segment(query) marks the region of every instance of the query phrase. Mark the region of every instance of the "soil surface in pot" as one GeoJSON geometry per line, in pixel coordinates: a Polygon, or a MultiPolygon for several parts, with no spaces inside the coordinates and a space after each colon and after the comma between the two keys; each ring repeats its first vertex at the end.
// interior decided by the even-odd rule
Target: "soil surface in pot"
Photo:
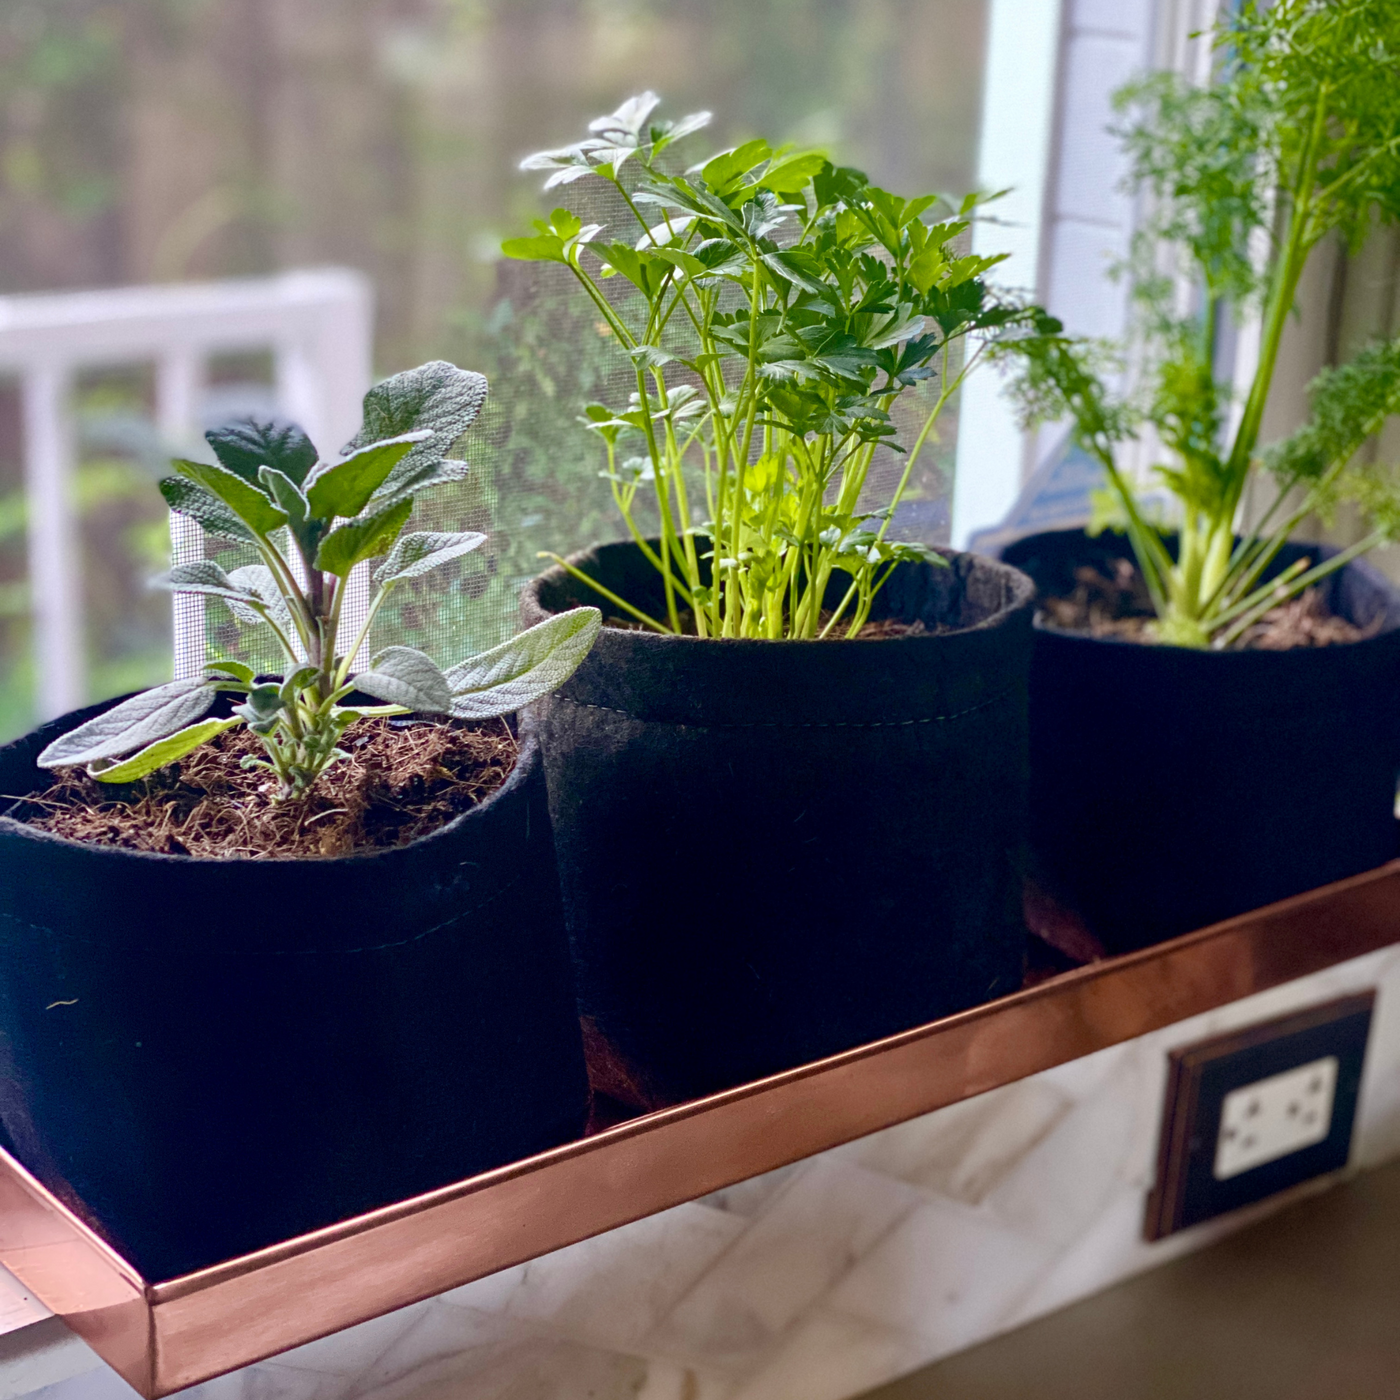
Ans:
{"type": "MultiPolygon", "coordinates": [[[[1040,598],[1038,606],[1042,622],[1061,630],[1148,644],[1156,643],[1149,627],[1155,615],[1143,577],[1133,561],[1122,557],[1106,561],[1103,569],[1088,565],[1075,568],[1076,586],[1071,594],[1040,598]]],[[[1275,650],[1326,646],[1363,640],[1377,630],[1360,628],[1331,612],[1320,589],[1314,588],[1268,612],[1244,634],[1239,645],[1244,649],[1275,650]]]]}
{"type": "Polygon", "coordinates": [[[303,801],[276,801],[274,781],[266,770],[241,768],[243,756],[263,756],[262,743],[244,727],[229,731],[174,765],[134,784],[100,784],[79,768],[61,770],[50,788],[24,796],[25,806],[10,814],[36,827],[75,840],[148,852],[214,859],[341,857],[356,851],[400,846],[427,834],[497,791],[509,775],[518,757],[517,741],[503,720],[470,723],[376,719],[359,720],[346,731],[340,746],[350,755],[329,769],[303,801]]]}
{"type": "MultiPolygon", "coordinates": [[[[910,623],[896,618],[869,619],[854,639],[860,641],[936,635],[956,630],[952,626],[938,625],[929,628],[921,619],[910,623]]],[[[605,619],[605,626],[632,631],[652,630],[635,619],[610,614],[605,619]]],[[[680,615],[682,635],[697,636],[693,612],[686,608],[680,615]]],[[[847,624],[839,623],[826,640],[846,640],[847,624]]],[[[820,624],[825,628],[832,614],[828,610],[821,613],[820,624]]]]}

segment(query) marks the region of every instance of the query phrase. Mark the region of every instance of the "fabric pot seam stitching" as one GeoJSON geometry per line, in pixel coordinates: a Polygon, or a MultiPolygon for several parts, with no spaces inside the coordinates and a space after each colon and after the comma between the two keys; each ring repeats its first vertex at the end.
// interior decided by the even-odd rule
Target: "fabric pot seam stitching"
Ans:
{"type": "Polygon", "coordinates": [[[1010,687],[978,704],[952,713],[912,719],[863,721],[855,720],[831,721],[812,721],[796,723],[781,721],[751,722],[698,722],[649,718],[618,707],[582,701],[558,692],[552,697],[579,707],[617,713],[642,723],[667,725],[678,728],[713,729],[743,729],[774,728],[795,729],[845,727],[865,728],[904,727],[953,721],[993,707],[1016,695],[1016,687],[1010,687]]]}
{"type": "MultiPolygon", "coordinates": [[[[409,938],[394,942],[355,948],[332,950],[319,949],[291,950],[274,949],[260,952],[231,950],[220,953],[214,956],[255,958],[270,957],[323,956],[345,956],[401,948],[418,942],[478,912],[523,882],[526,877],[522,874],[496,890],[492,895],[449,919],[432,926],[409,938]]],[[[58,939],[79,942],[95,947],[107,946],[98,941],[75,934],[61,933],[45,926],[30,923],[4,911],[0,911],[0,918],[32,932],[58,939]]],[[[151,953],[159,950],[145,949],[151,953]]]]}

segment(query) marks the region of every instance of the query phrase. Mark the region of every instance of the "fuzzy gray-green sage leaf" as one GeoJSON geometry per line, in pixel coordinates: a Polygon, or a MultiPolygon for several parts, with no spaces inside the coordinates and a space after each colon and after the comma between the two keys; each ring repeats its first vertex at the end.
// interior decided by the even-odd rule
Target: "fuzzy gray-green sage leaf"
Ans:
{"type": "Polygon", "coordinates": [[[601,614],[595,609],[574,609],[550,618],[499,645],[450,669],[445,676],[451,692],[449,712],[458,718],[486,718],[516,710],[554,691],[572,674],[594,644],[601,625],[601,614]]]}
{"type": "Polygon", "coordinates": [[[364,427],[339,458],[324,460],[304,433],[293,425],[248,420],[207,434],[216,464],[180,460],[160,487],[171,509],[193,518],[210,534],[256,547],[260,561],[227,572],[210,559],[178,565],[155,582],[170,591],[209,594],[224,600],[240,623],[269,629],[286,660],[282,678],[259,677],[241,661],[215,660],[202,678],[176,681],[133,697],[55,740],[37,759],[46,768],[82,764],[100,781],[127,782],[146,776],[236,725],[244,725],[261,740],[265,757],[245,756],[244,765],[268,770],[282,798],[302,796],[342,753],[338,740],[360,716],[418,713],[482,718],[507,713],[562,683],[581,661],[602,622],[597,609],[579,609],[552,620],[446,673],[424,652],[405,646],[386,646],[358,676],[351,669],[384,602],[404,579],[417,578],[479,547],[486,537],[475,532],[403,534],[417,494],[462,479],[469,468],[446,454],[478,414],[486,394],[485,378],[440,361],[392,377],[366,394],[364,427]],[[349,577],[358,564],[384,555],[366,619],[354,638],[341,638],[340,623],[349,577]],[[227,717],[205,717],[223,691],[242,698],[227,717]],[[381,704],[344,703],[355,689],[381,704]]]}
{"type": "Polygon", "coordinates": [[[42,767],[88,764],[131,752],[168,735],[202,717],[215,701],[215,686],[206,678],[181,679],[140,693],[57,738],[40,753],[36,761],[42,767]]]}

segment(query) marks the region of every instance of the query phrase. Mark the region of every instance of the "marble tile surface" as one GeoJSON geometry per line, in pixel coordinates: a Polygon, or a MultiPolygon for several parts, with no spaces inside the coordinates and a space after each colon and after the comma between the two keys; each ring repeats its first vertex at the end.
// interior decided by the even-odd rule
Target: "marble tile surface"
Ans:
{"type": "Polygon", "coordinates": [[[0,1336],[23,1327],[42,1321],[51,1316],[50,1311],[26,1289],[22,1283],[7,1271],[0,1267],[0,1336]]]}
{"type": "Polygon", "coordinates": [[[630,1354],[673,1311],[701,1276],[746,1232],[745,1218],[696,1203],[687,1203],[444,1294],[441,1302],[493,1315],[581,1343],[630,1354]]]}
{"type": "MultiPolygon", "coordinates": [[[[1278,1206],[1270,1202],[1149,1245],[1140,1238],[1145,1197],[1153,1179],[1168,1049],[1364,987],[1379,990],[1353,1153],[1358,1168],[1400,1156],[1400,948],[1372,954],[816,1156],[194,1388],[189,1400],[841,1400],[1049,1312],[1211,1240],[1278,1206]]],[[[105,1368],[40,1391],[52,1400],[129,1400],[130,1391],[105,1368]]]]}
{"type": "Polygon", "coordinates": [[[695,1285],[647,1339],[647,1350],[741,1373],[766,1357],[785,1333],[862,1258],[921,1204],[921,1193],[893,1178],[836,1160],[816,1158],[793,1176],[727,1252],[695,1285]]]}

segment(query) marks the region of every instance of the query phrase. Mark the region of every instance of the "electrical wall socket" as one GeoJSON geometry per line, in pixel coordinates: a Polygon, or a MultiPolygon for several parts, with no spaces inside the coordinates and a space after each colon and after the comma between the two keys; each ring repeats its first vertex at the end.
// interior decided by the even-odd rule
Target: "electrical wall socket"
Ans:
{"type": "Polygon", "coordinates": [[[1261,1199],[1308,1179],[1344,1167],[1348,1159],[1375,994],[1368,991],[1171,1051],[1157,1181],[1148,1201],[1144,1232],[1150,1240],[1261,1199]]]}
{"type": "Polygon", "coordinates": [[[1216,1180],[1222,1181],[1326,1139],[1330,1134],[1339,1064],[1337,1056],[1330,1056],[1229,1092],[1223,1101],[1213,1171],[1216,1180]]]}

